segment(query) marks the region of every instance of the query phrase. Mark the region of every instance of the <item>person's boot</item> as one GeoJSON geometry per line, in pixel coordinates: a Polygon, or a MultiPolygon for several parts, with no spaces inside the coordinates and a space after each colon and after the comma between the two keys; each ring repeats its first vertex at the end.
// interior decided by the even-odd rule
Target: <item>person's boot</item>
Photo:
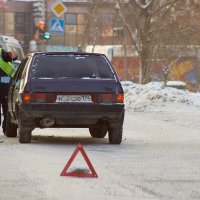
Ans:
{"type": "Polygon", "coordinates": [[[6,124],[4,120],[3,122],[2,127],[4,135],[6,135],[6,124]]]}

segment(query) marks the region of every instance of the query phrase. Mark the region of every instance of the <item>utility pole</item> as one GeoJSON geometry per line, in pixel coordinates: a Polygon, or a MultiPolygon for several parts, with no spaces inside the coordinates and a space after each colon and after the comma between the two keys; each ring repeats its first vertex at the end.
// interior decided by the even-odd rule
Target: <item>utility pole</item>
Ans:
{"type": "Polygon", "coordinates": [[[45,41],[41,36],[44,34],[46,26],[46,17],[47,19],[46,12],[46,4],[47,0],[38,0],[33,2],[33,13],[35,29],[34,37],[37,43],[39,49],[37,50],[41,51],[45,51],[45,41]],[[40,24],[44,23],[44,26],[41,30],[40,24]],[[42,34],[41,32],[42,29],[42,34]]]}

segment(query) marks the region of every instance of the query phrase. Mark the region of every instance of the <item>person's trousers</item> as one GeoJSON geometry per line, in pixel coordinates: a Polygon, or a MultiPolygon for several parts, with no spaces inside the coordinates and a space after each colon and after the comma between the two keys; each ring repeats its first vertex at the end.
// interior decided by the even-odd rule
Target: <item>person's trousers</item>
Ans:
{"type": "Polygon", "coordinates": [[[2,111],[3,113],[3,118],[2,127],[4,134],[6,130],[6,125],[7,115],[8,107],[7,94],[2,94],[1,92],[0,97],[0,106],[1,110],[0,119],[0,126],[1,124],[1,119],[2,121],[1,117],[2,111]]]}

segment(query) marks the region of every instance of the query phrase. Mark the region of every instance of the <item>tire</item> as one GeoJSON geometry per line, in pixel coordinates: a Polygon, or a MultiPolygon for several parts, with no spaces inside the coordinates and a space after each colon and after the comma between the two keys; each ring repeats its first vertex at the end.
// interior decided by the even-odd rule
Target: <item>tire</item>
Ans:
{"type": "Polygon", "coordinates": [[[112,144],[121,144],[123,131],[124,113],[125,114],[124,111],[121,115],[119,120],[116,126],[114,127],[110,127],[108,133],[109,139],[109,143],[112,144]]]}
{"type": "Polygon", "coordinates": [[[103,126],[101,127],[93,128],[89,128],[90,135],[95,138],[104,138],[106,136],[108,128],[103,126]]]}
{"type": "Polygon", "coordinates": [[[109,143],[112,144],[121,144],[122,138],[122,131],[123,133],[122,128],[110,128],[108,134],[109,132],[109,143]]]}
{"type": "Polygon", "coordinates": [[[21,121],[23,120],[19,119],[19,142],[22,143],[30,143],[31,141],[32,134],[32,130],[26,126],[26,121],[21,121]]]}
{"type": "Polygon", "coordinates": [[[22,143],[31,143],[31,135],[32,131],[30,130],[28,130],[24,131],[26,130],[22,131],[24,130],[19,130],[19,142],[22,143]]]}
{"type": "Polygon", "coordinates": [[[6,126],[6,131],[5,135],[8,137],[16,137],[17,135],[17,125],[12,123],[11,120],[11,115],[8,111],[7,115],[6,126]]]}

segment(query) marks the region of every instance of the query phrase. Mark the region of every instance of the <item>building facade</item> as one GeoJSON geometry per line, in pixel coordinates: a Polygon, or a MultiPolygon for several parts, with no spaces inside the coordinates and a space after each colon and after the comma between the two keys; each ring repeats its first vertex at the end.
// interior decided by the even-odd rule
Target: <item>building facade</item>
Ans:
{"type": "Polygon", "coordinates": [[[127,58],[130,51],[127,44],[131,44],[126,34],[125,36],[123,27],[115,8],[116,2],[115,0],[69,0],[62,1],[50,0],[39,0],[33,1],[13,0],[11,1],[3,1],[5,2],[4,6],[0,6],[0,34],[12,36],[20,41],[25,52],[28,53],[31,51],[30,44],[33,44],[32,41],[36,41],[38,51],[84,51],[86,50],[91,52],[95,51],[106,54],[112,61],[114,63],[119,75],[123,79],[132,79],[133,75],[129,73],[130,71],[127,67],[129,65],[136,70],[131,70],[132,73],[138,73],[138,62],[127,58]],[[48,40],[44,40],[40,38],[40,33],[38,29],[38,25],[42,20],[45,24],[45,30],[51,34],[51,38],[48,40]],[[62,8],[56,3],[60,1],[63,7],[64,5],[64,12],[59,13],[62,8]],[[115,46],[115,57],[113,57],[113,46],[115,46]]]}
{"type": "Polygon", "coordinates": [[[0,8],[0,34],[6,35],[14,37],[20,41],[25,51],[27,52],[30,39],[31,38],[33,33],[32,26],[32,15],[31,17],[32,10],[32,6],[30,2],[17,2],[5,1],[5,3],[2,2],[0,8]]]}
{"type": "Polygon", "coordinates": [[[72,0],[60,1],[65,8],[65,12],[58,16],[53,8],[57,1],[53,0],[40,0],[36,1],[7,1],[5,6],[0,8],[0,34],[9,35],[15,37],[21,42],[25,52],[29,52],[29,42],[34,39],[39,45],[44,42],[39,37],[37,29],[37,25],[40,21],[44,21],[46,25],[45,31],[50,32],[52,38],[44,43],[48,50],[60,49],[63,48],[63,50],[67,48],[74,50],[87,45],[114,45],[123,43],[123,39],[121,37],[117,37],[113,30],[119,26],[117,18],[115,14],[114,1],[110,0],[104,1],[84,0],[72,0]]]}

